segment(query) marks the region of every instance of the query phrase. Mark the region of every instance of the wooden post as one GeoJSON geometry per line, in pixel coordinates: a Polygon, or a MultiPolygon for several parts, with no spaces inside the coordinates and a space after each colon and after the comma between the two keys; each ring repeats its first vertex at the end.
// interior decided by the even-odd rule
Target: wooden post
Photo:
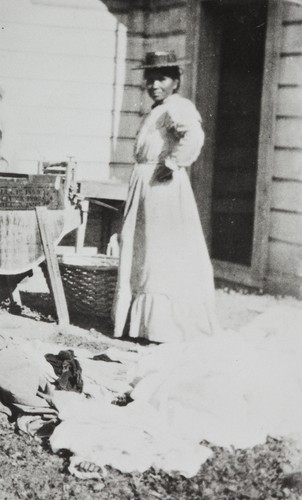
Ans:
{"type": "Polygon", "coordinates": [[[14,281],[14,276],[8,275],[6,277],[7,290],[8,289],[10,301],[10,306],[9,308],[10,312],[14,312],[13,311],[17,314],[21,314],[22,308],[22,303],[19,290],[18,289],[18,281],[17,283],[15,279],[14,281]]]}
{"type": "Polygon", "coordinates": [[[89,200],[83,200],[81,203],[82,221],[81,225],[78,227],[76,235],[76,253],[78,253],[83,249],[84,245],[85,236],[88,217],[89,204],[89,200]]]}
{"type": "Polygon", "coordinates": [[[47,219],[47,207],[36,207],[36,213],[44,252],[46,259],[47,269],[49,274],[51,289],[55,304],[59,326],[65,326],[69,325],[69,316],[65,294],[56,254],[55,253],[54,245],[48,230],[47,219]]]}

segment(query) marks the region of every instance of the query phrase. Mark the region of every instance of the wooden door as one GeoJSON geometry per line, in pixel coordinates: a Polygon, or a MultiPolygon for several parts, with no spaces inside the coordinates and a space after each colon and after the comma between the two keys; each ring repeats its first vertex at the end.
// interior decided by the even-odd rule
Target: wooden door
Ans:
{"type": "Polygon", "coordinates": [[[261,287],[265,271],[269,213],[268,192],[271,180],[269,176],[273,144],[274,107],[275,103],[272,90],[275,86],[275,66],[269,65],[276,56],[276,23],[280,21],[279,5],[273,0],[206,0],[199,3],[199,50],[195,60],[198,66],[196,86],[196,102],[203,118],[206,140],[201,159],[192,171],[192,179],[202,223],[217,277],[261,287]]]}

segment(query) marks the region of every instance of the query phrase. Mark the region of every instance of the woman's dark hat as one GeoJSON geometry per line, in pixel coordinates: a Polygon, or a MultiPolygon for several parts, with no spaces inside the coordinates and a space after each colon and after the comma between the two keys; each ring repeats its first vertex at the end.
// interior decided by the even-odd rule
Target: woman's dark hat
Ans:
{"type": "Polygon", "coordinates": [[[158,51],[156,52],[147,52],[145,56],[145,60],[141,66],[134,68],[134,70],[141,69],[164,68],[169,67],[179,67],[190,62],[186,60],[184,61],[178,62],[175,52],[173,51],[166,52],[162,51],[158,51]]]}

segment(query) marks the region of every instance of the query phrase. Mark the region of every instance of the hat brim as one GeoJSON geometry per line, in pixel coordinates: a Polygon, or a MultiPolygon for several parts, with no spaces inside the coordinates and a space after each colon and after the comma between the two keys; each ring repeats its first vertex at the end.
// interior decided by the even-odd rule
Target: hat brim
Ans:
{"type": "Polygon", "coordinates": [[[153,69],[162,68],[173,67],[177,68],[177,67],[181,69],[182,66],[185,65],[189,64],[192,62],[188,60],[183,60],[178,63],[172,62],[174,63],[166,63],[151,65],[142,65],[131,69],[134,70],[153,69]]]}

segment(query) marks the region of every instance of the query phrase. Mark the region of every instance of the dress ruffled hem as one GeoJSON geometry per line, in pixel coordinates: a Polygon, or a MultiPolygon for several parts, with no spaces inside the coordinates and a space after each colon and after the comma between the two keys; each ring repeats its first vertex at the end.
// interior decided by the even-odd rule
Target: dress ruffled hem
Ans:
{"type": "Polygon", "coordinates": [[[156,342],[172,342],[195,341],[202,335],[211,335],[212,331],[211,318],[208,317],[208,308],[201,301],[197,304],[191,303],[176,297],[170,297],[164,294],[158,293],[139,293],[134,298],[131,305],[129,331],[128,335],[133,338],[146,338],[151,341],[156,342]],[[201,315],[201,309],[205,311],[201,315]]]}

